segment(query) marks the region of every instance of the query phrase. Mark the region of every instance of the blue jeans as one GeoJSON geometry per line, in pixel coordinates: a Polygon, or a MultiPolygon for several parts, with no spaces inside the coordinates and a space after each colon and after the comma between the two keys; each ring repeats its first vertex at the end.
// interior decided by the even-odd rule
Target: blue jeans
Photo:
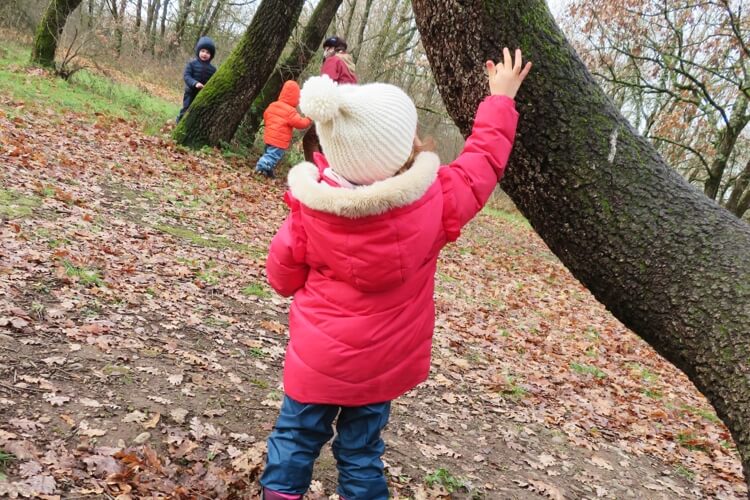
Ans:
{"type": "Polygon", "coordinates": [[[336,425],[337,435],[332,445],[333,452],[339,473],[339,482],[337,493],[348,500],[366,499],[371,500],[387,499],[389,495],[381,458],[386,446],[380,435],[389,418],[390,402],[355,407],[315,404],[303,404],[285,396],[277,423],[268,441],[268,455],[266,467],[260,481],[264,487],[274,491],[292,494],[305,494],[312,479],[313,465],[322,447],[333,435],[333,423],[338,415],[336,425]]]}
{"type": "Polygon", "coordinates": [[[263,172],[272,173],[276,165],[281,159],[285,153],[284,149],[266,144],[264,154],[261,156],[256,165],[256,171],[263,172]]]}

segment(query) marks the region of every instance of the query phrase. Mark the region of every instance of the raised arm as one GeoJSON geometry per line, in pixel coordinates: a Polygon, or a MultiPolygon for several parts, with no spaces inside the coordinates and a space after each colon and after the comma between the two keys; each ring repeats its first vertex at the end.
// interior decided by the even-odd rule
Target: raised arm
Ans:
{"type": "Polygon", "coordinates": [[[503,174],[513,146],[518,118],[513,99],[519,87],[531,68],[530,62],[522,68],[521,50],[517,50],[515,65],[507,48],[504,51],[504,63],[497,66],[491,61],[487,61],[488,81],[491,95],[484,99],[479,105],[472,130],[459,157],[448,166],[440,169],[439,174],[445,200],[443,218],[444,227],[449,241],[453,241],[459,236],[461,228],[473,218],[484,206],[503,174]]]}

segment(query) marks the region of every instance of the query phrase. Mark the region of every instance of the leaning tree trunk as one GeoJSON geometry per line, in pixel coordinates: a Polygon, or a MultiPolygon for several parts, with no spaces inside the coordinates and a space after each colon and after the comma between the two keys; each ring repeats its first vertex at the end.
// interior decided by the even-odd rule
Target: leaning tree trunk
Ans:
{"type": "Polygon", "coordinates": [[[746,480],[750,480],[750,227],[687,184],[619,114],[560,32],[543,0],[412,0],[422,40],[447,109],[464,134],[469,133],[477,103],[488,93],[482,64],[487,58],[499,59],[503,46],[520,47],[535,66],[516,99],[521,117],[514,151],[503,186],[561,262],[620,320],[686,374],[711,403],[729,429],[741,455],[746,480]]]}
{"type": "Polygon", "coordinates": [[[254,98],[258,95],[273,69],[298,19],[305,0],[263,0],[246,31],[233,51],[204,88],[200,91],[174,132],[175,140],[181,144],[196,147],[207,145],[218,145],[223,142],[229,142],[237,129],[254,98]]]}
{"type": "Polygon", "coordinates": [[[47,67],[54,67],[54,59],[58,41],[64,29],[68,17],[78,6],[82,0],[51,0],[36,30],[31,57],[31,63],[47,67]]]}
{"type": "Polygon", "coordinates": [[[327,29],[343,0],[321,0],[316,7],[309,20],[302,35],[300,44],[296,45],[291,54],[277,67],[263,87],[260,93],[253,102],[235,136],[235,141],[246,143],[253,141],[262,120],[263,113],[270,103],[277,99],[284,82],[288,80],[296,80],[308,65],[313,55],[322,41],[327,29]]]}

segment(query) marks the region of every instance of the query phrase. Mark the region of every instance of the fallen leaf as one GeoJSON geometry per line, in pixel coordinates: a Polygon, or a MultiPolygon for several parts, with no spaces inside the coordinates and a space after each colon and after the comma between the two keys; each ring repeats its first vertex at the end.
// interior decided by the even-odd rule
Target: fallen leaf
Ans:
{"type": "Polygon", "coordinates": [[[614,470],[614,468],[604,459],[600,457],[595,455],[590,460],[593,464],[599,467],[610,471],[614,470]]]}
{"type": "Polygon", "coordinates": [[[66,358],[61,356],[53,356],[51,357],[43,358],[42,361],[51,366],[54,365],[64,365],[66,362],[66,358]]]}
{"type": "Polygon", "coordinates": [[[151,429],[155,428],[159,421],[161,416],[159,413],[154,413],[151,418],[150,418],[141,424],[144,429],[151,429]]]}
{"type": "Polygon", "coordinates": [[[26,479],[25,482],[34,493],[41,495],[50,495],[54,493],[57,487],[56,482],[52,476],[46,475],[37,475],[26,479]]]}
{"type": "Polygon", "coordinates": [[[123,417],[122,422],[127,423],[140,423],[147,419],[147,415],[139,410],[136,410],[127,414],[123,417]]]}
{"type": "Polygon", "coordinates": [[[102,407],[102,404],[97,401],[93,399],[85,398],[79,398],[79,401],[83,406],[93,408],[98,408],[102,407]]]}
{"type": "Polygon", "coordinates": [[[651,483],[646,483],[642,485],[644,486],[643,487],[650,490],[659,491],[663,491],[667,489],[663,486],[657,484],[651,483]]]}
{"type": "Polygon", "coordinates": [[[21,329],[29,325],[29,322],[22,318],[16,317],[14,317],[9,320],[11,326],[16,329],[21,329]]]}
{"type": "Polygon", "coordinates": [[[113,474],[121,473],[122,467],[118,461],[113,456],[95,455],[88,456],[81,459],[87,466],[88,471],[97,477],[105,478],[113,474]]]}
{"type": "Polygon", "coordinates": [[[265,442],[259,442],[247,449],[243,454],[232,460],[231,465],[234,470],[245,475],[250,475],[255,472],[259,471],[263,464],[263,457],[265,452],[266,446],[265,442]]]}
{"type": "Polygon", "coordinates": [[[181,408],[177,408],[170,411],[170,416],[178,423],[184,423],[186,417],[188,413],[188,410],[181,408]]]}
{"type": "Polygon", "coordinates": [[[87,421],[84,420],[79,423],[78,428],[78,433],[84,435],[91,437],[97,437],[104,436],[107,432],[106,430],[93,428],[89,428],[89,425],[87,421]]]}
{"type": "Polygon", "coordinates": [[[165,405],[171,405],[172,401],[166,398],[155,396],[147,396],[147,399],[151,400],[158,403],[165,405]]]}
{"type": "Polygon", "coordinates": [[[455,404],[457,401],[455,394],[451,393],[444,393],[442,396],[442,400],[443,400],[450,404],[455,404]]]}
{"type": "Polygon", "coordinates": [[[46,393],[42,396],[47,402],[53,406],[60,406],[66,402],[70,401],[70,397],[64,396],[55,396],[54,393],[46,393]]]}
{"type": "Polygon", "coordinates": [[[212,418],[218,416],[224,415],[228,411],[224,409],[206,409],[208,410],[204,411],[203,415],[209,418],[212,418]]]}
{"type": "Polygon", "coordinates": [[[23,477],[28,477],[32,476],[37,475],[43,470],[42,466],[36,461],[30,461],[22,463],[19,467],[19,474],[23,477]]]}

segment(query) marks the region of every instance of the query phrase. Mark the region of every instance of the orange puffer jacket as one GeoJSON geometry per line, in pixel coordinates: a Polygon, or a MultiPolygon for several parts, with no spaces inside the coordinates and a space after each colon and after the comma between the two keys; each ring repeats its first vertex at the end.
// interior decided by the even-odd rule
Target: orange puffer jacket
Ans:
{"type": "Polygon", "coordinates": [[[263,117],[265,122],[264,139],[265,144],[277,147],[283,149],[287,149],[291,142],[294,128],[301,129],[308,128],[311,124],[310,118],[304,118],[297,112],[296,107],[298,106],[300,97],[300,87],[295,81],[290,80],[285,82],[280,93],[278,100],[270,104],[264,112],[263,117]]]}

